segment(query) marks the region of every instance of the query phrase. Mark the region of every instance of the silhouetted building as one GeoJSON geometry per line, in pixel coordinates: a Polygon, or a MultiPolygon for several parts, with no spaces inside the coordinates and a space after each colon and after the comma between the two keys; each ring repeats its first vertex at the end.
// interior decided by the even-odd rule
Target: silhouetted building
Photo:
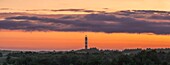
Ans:
{"type": "Polygon", "coordinates": [[[85,49],[88,49],[88,38],[86,34],[85,39],[85,49]]]}

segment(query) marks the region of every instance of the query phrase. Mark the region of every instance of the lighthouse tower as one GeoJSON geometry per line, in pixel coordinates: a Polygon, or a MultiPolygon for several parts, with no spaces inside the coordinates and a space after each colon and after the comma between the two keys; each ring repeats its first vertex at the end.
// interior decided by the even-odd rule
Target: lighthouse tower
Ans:
{"type": "Polygon", "coordinates": [[[85,39],[85,49],[88,49],[88,38],[86,34],[85,39]]]}

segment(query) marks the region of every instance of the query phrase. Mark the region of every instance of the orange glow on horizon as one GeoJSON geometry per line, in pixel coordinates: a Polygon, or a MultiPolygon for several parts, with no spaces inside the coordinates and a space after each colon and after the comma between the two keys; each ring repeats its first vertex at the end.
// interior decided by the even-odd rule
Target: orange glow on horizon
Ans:
{"type": "Polygon", "coordinates": [[[108,34],[106,33],[102,33],[84,32],[37,32],[31,32],[13,31],[1,31],[0,34],[0,48],[3,49],[30,49],[39,50],[43,49],[50,50],[67,50],[76,49],[80,49],[84,48],[84,36],[87,35],[88,35],[89,41],[89,46],[92,47],[96,47],[100,49],[116,49],[121,50],[127,48],[166,48],[170,47],[169,35],[157,35],[151,34],[153,35],[145,34],[137,34],[119,33],[112,33],[108,34]]]}

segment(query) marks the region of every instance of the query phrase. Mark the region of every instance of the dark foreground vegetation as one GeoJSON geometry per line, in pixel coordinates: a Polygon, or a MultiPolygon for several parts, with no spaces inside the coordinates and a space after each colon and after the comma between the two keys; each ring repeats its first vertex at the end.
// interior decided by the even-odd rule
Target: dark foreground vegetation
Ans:
{"type": "Polygon", "coordinates": [[[2,51],[0,54],[0,65],[170,65],[170,54],[169,49],[149,49],[145,50],[137,49],[132,49],[121,51],[103,50],[99,50],[95,48],[91,48],[93,49],[83,50],[72,51],[62,52],[54,52],[56,51],[50,52],[11,52],[5,55],[4,56],[2,51]],[[4,57],[4,61],[3,59],[4,57]]]}

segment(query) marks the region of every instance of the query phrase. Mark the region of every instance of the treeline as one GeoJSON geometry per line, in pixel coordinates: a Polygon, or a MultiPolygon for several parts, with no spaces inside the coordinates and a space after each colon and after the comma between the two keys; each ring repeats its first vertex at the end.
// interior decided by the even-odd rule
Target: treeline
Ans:
{"type": "Polygon", "coordinates": [[[45,53],[35,52],[22,52],[12,53],[8,54],[6,58],[6,62],[3,62],[3,65],[170,65],[170,52],[163,52],[159,51],[159,52],[155,50],[143,50],[139,52],[134,54],[126,54],[122,52],[118,51],[101,51],[98,53],[77,53],[76,51],[62,52],[49,52],[45,53]]]}

